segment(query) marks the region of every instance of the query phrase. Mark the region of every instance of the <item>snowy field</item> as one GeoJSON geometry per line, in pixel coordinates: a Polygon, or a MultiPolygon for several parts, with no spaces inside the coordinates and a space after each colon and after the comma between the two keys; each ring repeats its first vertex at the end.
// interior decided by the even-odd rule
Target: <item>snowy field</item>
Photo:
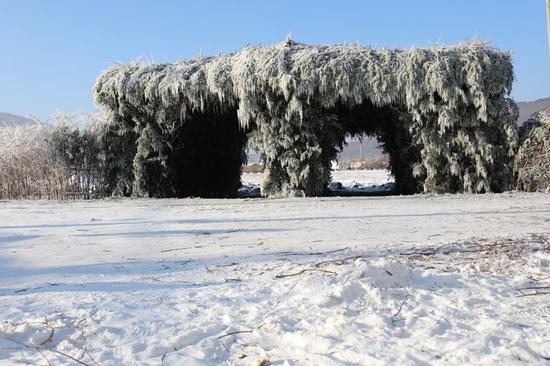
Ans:
{"type": "MultiPolygon", "coordinates": [[[[334,170],[332,173],[332,182],[340,182],[344,187],[363,186],[369,186],[385,184],[389,182],[393,182],[394,180],[390,173],[385,170],[334,170]]],[[[263,180],[263,173],[243,173],[242,178],[243,184],[250,184],[259,186],[263,180]]]]}
{"type": "MultiPolygon", "coordinates": [[[[349,194],[354,193],[359,194],[363,193],[367,194],[388,192],[393,190],[393,185],[394,179],[388,170],[334,170],[332,173],[332,182],[329,186],[330,190],[337,195],[340,194],[349,194]]],[[[243,173],[242,179],[243,188],[239,191],[243,197],[260,197],[260,187],[263,180],[263,173],[243,173]]]]}
{"type": "Polygon", "coordinates": [[[509,193],[497,195],[436,195],[292,199],[174,200],[113,200],[74,202],[0,201],[0,364],[76,365],[366,365],[399,364],[405,365],[450,364],[511,365],[518,364],[549,365],[550,357],[550,195],[509,193]]]}

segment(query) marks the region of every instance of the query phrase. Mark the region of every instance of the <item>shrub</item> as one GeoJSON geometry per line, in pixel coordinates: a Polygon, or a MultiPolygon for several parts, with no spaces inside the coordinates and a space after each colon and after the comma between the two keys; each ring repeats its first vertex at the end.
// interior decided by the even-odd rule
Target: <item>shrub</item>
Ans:
{"type": "Polygon", "coordinates": [[[128,131],[124,132],[113,123],[105,124],[103,116],[92,114],[69,113],[59,113],[53,116],[54,127],[37,121],[36,125],[0,128],[0,199],[23,199],[27,198],[62,199],[74,197],[85,198],[109,195],[124,196],[131,194],[133,180],[132,161],[135,154],[135,136],[128,137],[128,131]]]}
{"type": "Polygon", "coordinates": [[[128,130],[124,121],[106,124],[104,115],[73,113],[59,113],[54,116],[55,127],[50,131],[48,139],[49,147],[54,158],[54,164],[62,167],[68,172],[67,191],[68,195],[91,196],[128,196],[132,194],[132,187],[134,180],[133,161],[136,154],[136,137],[132,130],[128,130]]]}
{"type": "Polygon", "coordinates": [[[48,147],[53,158],[52,165],[63,168],[67,173],[67,179],[65,187],[67,195],[82,195],[91,194],[99,189],[102,183],[101,167],[99,162],[101,149],[96,127],[92,115],[84,115],[73,113],[59,113],[54,116],[55,127],[50,130],[47,139],[48,147]],[[81,130],[78,126],[78,122],[83,119],[89,124],[81,130]]]}
{"type": "Polygon", "coordinates": [[[550,115],[544,112],[540,112],[532,116],[519,130],[520,146],[514,162],[514,171],[517,189],[530,192],[537,191],[550,192],[550,115]]]}
{"type": "Polygon", "coordinates": [[[61,166],[54,163],[54,155],[48,141],[51,131],[46,124],[37,123],[37,125],[0,128],[0,199],[37,198],[58,199],[63,197],[66,190],[68,172],[61,166]]]}

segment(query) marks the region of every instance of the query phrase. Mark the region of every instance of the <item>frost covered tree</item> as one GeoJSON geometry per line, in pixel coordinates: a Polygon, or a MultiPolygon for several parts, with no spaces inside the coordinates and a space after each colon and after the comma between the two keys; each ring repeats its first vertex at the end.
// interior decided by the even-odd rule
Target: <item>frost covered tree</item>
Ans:
{"type": "Polygon", "coordinates": [[[514,162],[514,170],[516,181],[516,188],[520,190],[550,192],[550,114],[543,112],[539,112],[531,117],[519,130],[520,142],[520,146],[514,162]]]}
{"type": "Polygon", "coordinates": [[[146,196],[227,196],[237,191],[247,137],[259,149],[266,166],[262,193],[272,196],[318,195],[323,193],[330,179],[330,163],[344,142],[347,134],[376,136],[389,156],[399,193],[430,192],[499,192],[510,188],[512,183],[512,163],[517,144],[516,126],[517,108],[509,96],[513,79],[513,70],[510,55],[478,42],[449,47],[378,50],[354,44],[311,46],[289,40],[270,47],[254,46],[233,54],[198,58],[163,64],[143,63],[118,64],[102,73],[94,86],[94,98],[114,122],[127,121],[125,129],[134,133],[136,150],[132,165],[134,194],[146,196]]]}

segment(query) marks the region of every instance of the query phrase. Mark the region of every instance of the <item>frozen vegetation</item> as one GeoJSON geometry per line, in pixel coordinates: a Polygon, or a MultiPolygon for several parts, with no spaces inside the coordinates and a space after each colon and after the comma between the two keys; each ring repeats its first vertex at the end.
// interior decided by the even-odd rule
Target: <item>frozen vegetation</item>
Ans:
{"type": "Polygon", "coordinates": [[[289,40],[272,46],[248,46],[239,52],[211,57],[201,57],[169,63],[138,62],[114,65],[99,76],[94,87],[94,100],[106,113],[111,133],[126,136],[136,148],[118,151],[117,159],[133,166],[131,174],[120,177],[132,183],[132,195],[151,197],[197,196],[223,197],[238,189],[243,152],[247,140],[259,151],[265,164],[265,178],[262,184],[262,193],[269,196],[316,196],[322,194],[329,182],[331,161],[336,157],[346,137],[363,134],[379,139],[389,157],[398,193],[502,192],[512,187],[512,164],[517,145],[516,127],[517,107],[509,97],[514,76],[510,53],[500,51],[480,42],[465,43],[456,46],[402,49],[375,49],[357,44],[307,45],[289,40]],[[220,163],[220,169],[203,170],[198,158],[207,154],[209,164],[220,163]],[[200,181],[225,183],[205,189],[200,181]]]}
{"type": "Polygon", "coordinates": [[[519,130],[520,140],[521,144],[515,159],[514,166],[514,171],[517,188],[526,191],[545,191],[550,193],[550,115],[544,111],[533,115],[519,130]]]}
{"type": "Polygon", "coordinates": [[[70,202],[40,201],[0,201],[0,365],[26,364],[51,365],[329,365],[423,364],[546,365],[550,359],[550,195],[539,193],[507,193],[496,195],[428,195],[375,197],[262,199],[109,200],[70,202]]]}

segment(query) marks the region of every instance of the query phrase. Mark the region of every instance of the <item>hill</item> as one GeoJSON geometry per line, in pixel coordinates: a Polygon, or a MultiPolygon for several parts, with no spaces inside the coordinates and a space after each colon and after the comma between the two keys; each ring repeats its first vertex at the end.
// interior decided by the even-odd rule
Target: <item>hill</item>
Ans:
{"type": "Polygon", "coordinates": [[[32,125],[36,123],[35,121],[29,118],[3,112],[0,112],[0,127],[8,127],[23,126],[27,126],[32,125]]]}
{"type": "Polygon", "coordinates": [[[519,112],[518,125],[523,124],[532,114],[537,112],[542,111],[550,112],[550,97],[544,98],[529,102],[516,102],[519,108],[519,112]]]}

